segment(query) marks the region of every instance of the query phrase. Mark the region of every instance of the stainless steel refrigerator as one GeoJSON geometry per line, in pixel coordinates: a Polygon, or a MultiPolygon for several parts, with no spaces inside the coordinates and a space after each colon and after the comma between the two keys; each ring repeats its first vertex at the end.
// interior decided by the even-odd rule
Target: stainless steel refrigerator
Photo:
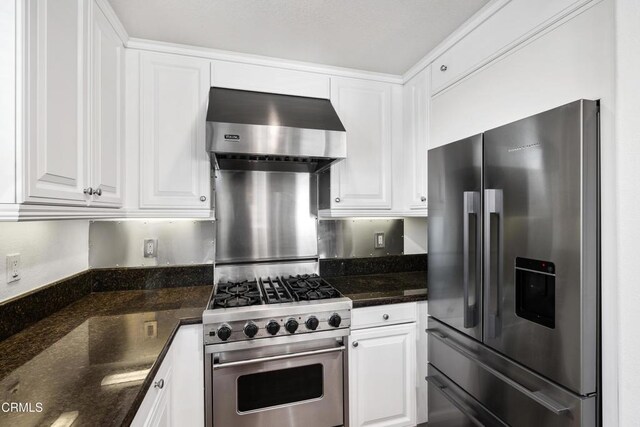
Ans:
{"type": "Polygon", "coordinates": [[[595,426],[600,424],[599,370],[599,105],[597,101],[580,100],[429,151],[428,156],[429,186],[428,282],[430,315],[428,333],[429,426],[505,425],[520,426],[595,426]]]}

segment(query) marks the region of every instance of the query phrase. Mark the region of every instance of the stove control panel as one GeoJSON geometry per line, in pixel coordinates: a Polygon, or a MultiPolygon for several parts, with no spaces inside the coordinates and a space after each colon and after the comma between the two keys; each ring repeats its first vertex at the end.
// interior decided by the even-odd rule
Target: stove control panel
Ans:
{"type": "Polygon", "coordinates": [[[338,311],[290,316],[272,317],[260,319],[252,319],[215,323],[205,323],[204,328],[204,344],[217,344],[247,340],[264,339],[275,337],[312,333],[330,330],[350,328],[351,309],[338,310],[338,311]]]}

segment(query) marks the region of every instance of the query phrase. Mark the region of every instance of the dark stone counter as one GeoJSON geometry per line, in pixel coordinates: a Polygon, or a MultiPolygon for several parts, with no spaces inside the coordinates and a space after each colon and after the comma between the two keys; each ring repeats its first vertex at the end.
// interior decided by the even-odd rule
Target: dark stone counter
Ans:
{"type": "Polygon", "coordinates": [[[353,303],[353,308],[427,300],[427,271],[414,271],[412,272],[404,272],[377,274],[328,277],[324,278],[334,286],[344,295],[352,299],[353,303]]]}
{"type": "Polygon", "coordinates": [[[202,314],[212,290],[210,286],[161,289],[92,293],[0,342],[0,390],[2,402],[30,403],[33,412],[16,413],[0,411],[0,425],[22,426],[51,425],[61,414],[78,412],[74,425],[117,426],[131,422],[155,375],[180,324],[202,322],[202,314]],[[136,371],[142,372],[142,380],[112,385],[101,385],[105,378],[111,375],[136,371]],[[37,402],[41,404],[42,410],[38,412],[37,402]]]}

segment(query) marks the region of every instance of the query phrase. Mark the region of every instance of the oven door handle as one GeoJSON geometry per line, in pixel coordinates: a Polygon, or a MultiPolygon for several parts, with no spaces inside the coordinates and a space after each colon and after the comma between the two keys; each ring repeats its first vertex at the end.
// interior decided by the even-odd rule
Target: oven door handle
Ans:
{"type": "Polygon", "coordinates": [[[261,363],[286,359],[330,353],[337,352],[341,352],[345,350],[345,346],[339,346],[339,347],[295,353],[251,359],[230,362],[218,364],[213,363],[213,368],[214,370],[261,363]]]}

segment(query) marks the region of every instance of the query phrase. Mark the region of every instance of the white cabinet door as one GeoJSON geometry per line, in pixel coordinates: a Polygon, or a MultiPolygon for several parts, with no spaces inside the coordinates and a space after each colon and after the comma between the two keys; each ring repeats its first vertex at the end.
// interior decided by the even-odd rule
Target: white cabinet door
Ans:
{"type": "Polygon", "coordinates": [[[416,426],[416,322],[404,324],[352,331],[349,341],[349,409],[351,426],[374,426],[385,427],[416,426]]]}
{"type": "Polygon", "coordinates": [[[430,93],[429,92],[429,80],[430,66],[421,72],[403,86],[403,98],[404,106],[403,113],[405,125],[403,135],[404,173],[405,210],[419,210],[426,214],[427,202],[427,147],[430,93]]]}
{"type": "Polygon", "coordinates": [[[211,85],[214,86],[235,89],[284,94],[289,95],[322,98],[330,98],[330,79],[327,75],[273,67],[224,61],[211,61],[211,85]]]}
{"type": "Polygon", "coordinates": [[[28,0],[26,4],[26,50],[28,57],[26,63],[26,132],[22,178],[25,182],[20,187],[18,201],[75,204],[85,204],[89,196],[82,193],[87,181],[87,156],[86,143],[88,134],[86,123],[87,88],[86,83],[87,3],[83,0],[28,0]]]}
{"type": "Polygon", "coordinates": [[[98,205],[109,205],[122,206],[123,198],[123,122],[122,118],[123,108],[123,60],[124,48],[117,34],[99,7],[95,4],[93,8],[92,35],[92,87],[91,96],[92,100],[91,115],[91,173],[90,186],[94,189],[99,189],[98,193],[94,193],[91,204],[98,205]]]}
{"type": "Polygon", "coordinates": [[[550,25],[588,1],[589,0],[540,0],[536,1],[522,0],[512,0],[468,34],[433,62],[432,90],[434,94],[443,90],[470,73],[521,43],[532,35],[550,25]]]}
{"type": "Polygon", "coordinates": [[[209,60],[161,53],[142,52],[140,56],[141,101],[140,208],[181,209],[206,208],[210,207],[210,164],[205,144],[205,128],[206,110],[210,85],[209,60]]]}
{"type": "Polygon", "coordinates": [[[166,374],[166,378],[163,388],[159,393],[156,401],[144,425],[146,427],[168,427],[172,426],[172,387],[173,389],[172,380],[172,373],[170,369],[166,374]]]}
{"type": "Polygon", "coordinates": [[[133,427],[180,426],[200,427],[204,425],[205,412],[204,403],[204,370],[203,333],[202,324],[180,326],[175,337],[160,366],[151,386],[148,390],[132,422],[133,427]]]}
{"type": "Polygon", "coordinates": [[[331,209],[390,209],[392,204],[391,191],[392,184],[391,175],[391,137],[391,110],[392,84],[348,78],[331,78],[331,100],[347,132],[347,159],[339,163],[331,168],[331,209]]]}

